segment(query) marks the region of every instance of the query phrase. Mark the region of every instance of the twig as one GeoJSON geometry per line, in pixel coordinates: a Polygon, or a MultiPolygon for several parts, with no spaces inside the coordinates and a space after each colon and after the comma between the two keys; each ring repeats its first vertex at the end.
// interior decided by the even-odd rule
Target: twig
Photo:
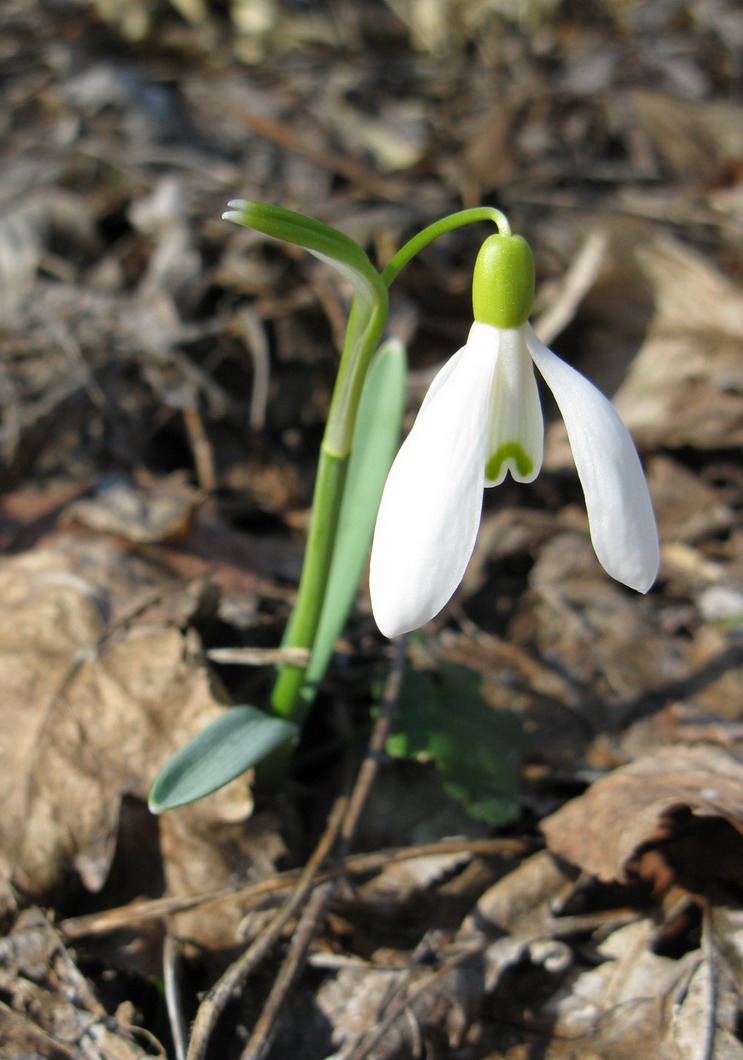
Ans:
{"type": "MultiPolygon", "coordinates": [[[[260,1060],[271,1041],[281,1011],[292,985],[303,966],[311,944],[322,922],[336,886],[336,880],[329,880],[316,891],[308,905],[293,936],[291,946],[278,974],[249,1040],[241,1056],[241,1060],[260,1060]]],[[[380,712],[374,726],[367,750],[340,825],[338,843],[338,853],[343,856],[347,855],[359,820],[378,770],[397,707],[405,665],[407,638],[402,636],[397,642],[391,670],[386,682],[380,712]]]]}
{"type": "Polygon", "coordinates": [[[197,473],[197,479],[200,489],[208,494],[213,493],[216,487],[216,476],[214,456],[209,438],[195,400],[183,407],[183,418],[197,473]]]}
{"type": "Polygon", "coordinates": [[[265,424],[270,382],[270,366],[269,345],[263,321],[253,309],[245,308],[234,314],[234,323],[251,357],[253,370],[253,378],[251,391],[249,421],[250,429],[256,433],[262,431],[265,424]]]}
{"type": "Polygon", "coordinates": [[[317,146],[309,142],[306,136],[301,135],[297,127],[289,125],[275,118],[267,116],[245,106],[241,111],[243,120],[255,133],[289,151],[306,158],[323,170],[339,175],[361,189],[381,199],[396,202],[405,201],[406,190],[401,183],[393,178],[384,178],[374,173],[352,158],[334,151],[327,143],[317,146]]]}
{"type": "Polygon", "coordinates": [[[718,955],[715,951],[713,927],[710,902],[706,901],[703,908],[702,933],[702,947],[707,967],[709,979],[709,1007],[699,1054],[700,1060],[714,1060],[716,1053],[716,1038],[719,997],[719,964],[718,955]]]}
{"type": "MultiPolygon", "coordinates": [[[[102,935],[136,924],[189,911],[199,907],[226,901],[239,900],[246,910],[257,907],[292,887],[300,876],[298,870],[289,870],[273,877],[247,886],[225,888],[193,895],[154,899],[138,902],[97,913],[62,920],[56,927],[67,941],[91,935],[102,935]]],[[[526,855],[534,852],[534,845],[523,840],[497,837],[480,839],[449,839],[413,847],[393,848],[349,856],[318,874],[315,880],[316,886],[340,877],[374,873],[388,865],[422,857],[461,853],[475,856],[526,855]]]]}
{"type": "Polygon", "coordinates": [[[336,843],[348,800],[341,796],[335,803],[325,830],[301,875],[296,887],[269,926],[227,970],[209,992],[198,1010],[187,1055],[187,1060],[201,1060],[205,1057],[211,1032],[234,992],[279,938],[286,925],[299,909],[314,886],[318,869],[336,843]]]}
{"type": "Polygon", "coordinates": [[[178,982],[179,949],[177,940],[169,932],[165,937],[163,948],[163,972],[166,1007],[174,1046],[176,1060],[185,1060],[187,1049],[187,1035],[184,1017],[180,1000],[180,992],[178,982]]]}
{"type": "Polygon", "coordinates": [[[574,317],[580,303],[595,282],[606,257],[608,245],[608,236],[606,231],[591,231],[581,246],[561,283],[556,297],[535,323],[535,329],[545,343],[551,344],[555,337],[561,333],[574,317]]]}
{"type": "Polygon", "coordinates": [[[376,776],[397,709],[406,660],[407,636],[402,636],[397,641],[391,670],[386,682],[379,714],[373,729],[369,744],[350,798],[348,809],[344,817],[341,830],[342,848],[339,852],[342,856],[347,855],[361,814],[376,776]]]}
{"type": "Polygon", "coordinates": [[[326,909],[336,883],[332,880],[317,888],[312,895],[292,936],[288,953],[275,980],[248,1042],[241,1054],[241,1060],[261,1060],[270,1044],[282,1007],[296,978],[303,966],[310,946],[325,915],[326,909]]]}
{"type": "Polygon", "coordinates": [[[214,662],[226,664],[254,666],[262,666],[282,664],[290,664],[302,666],[306,666],[309,660],[310,652],[304,648],[291,648],[287,647],[269,648],[243,647],[239,648],[216,648],[208,650],[206,654],[214,662]]]}

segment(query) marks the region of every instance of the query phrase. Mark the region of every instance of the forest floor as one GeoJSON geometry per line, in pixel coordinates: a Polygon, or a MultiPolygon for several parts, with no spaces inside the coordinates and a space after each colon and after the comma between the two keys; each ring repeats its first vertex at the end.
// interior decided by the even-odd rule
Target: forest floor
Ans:
{"type": "MultiPolygon", "coordinates": [[[[523,0],[221,0],[5,0],[0,15],[0,657],[0,1057],[345,1059],[743,1058],[743,16],[735,0],[523,0]],[[233,198],[257,199],[308,213],[354,237],[381,267],[417,229],[463,206],[497,205],[534,247],[539,282],[533,323],[540,337],[611,396],[634,437],[647,471],[661,537],[661,575],[645,597],[610,580],[596,562],[565,430],[548,402],[545,467],[534,483],[489,489],[475,554],[453,603],[397,654],[373,625],[365,582],[281,791],[253,791],[249,774],[198,803],[154,817],[147,809],[148,787],[168,756],[233,703],[262,703],[297,585],[317,458],[350,297],[342,278],[307,254],[220,219],[233,198]],[[252,666],[224,661],[226,648],[251,649],[252,666]]],[[[409,347],[408,427],[435,369],[464,342],[471,322],[470,278],[485,225],[450,233],[419,256],[394,284],[389,331],[409,347]]]]}

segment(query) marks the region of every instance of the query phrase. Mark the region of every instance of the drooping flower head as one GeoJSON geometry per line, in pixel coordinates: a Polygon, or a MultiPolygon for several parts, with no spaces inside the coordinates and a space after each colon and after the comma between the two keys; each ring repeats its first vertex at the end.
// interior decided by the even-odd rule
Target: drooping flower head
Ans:
{"type": "Polygon", "coordinates": [[[390,637],[421,627],[444,607],[461,581],[473,551],[481,517],[483,488],[500,484],[508,471],[516,481],[531,482],[542,465],[544,424],[534,371],[535,364],[555,399],[564,420],[585,498],[593,547],[602,566],[614,579],[645,593],[656,579],[659,559],[657,531],[647,485],[634,444],[612,404],[590,382],[541,343],[528,322],[534,294],[534,265],[530,248],[521,236],[493,235],[483,244],[476,262],[473,281],[474,321],[466,343],[440,370],[429,389],[416,420],[389,473],[378,514],[371,557],[370,586],[373,611],[380,630],[390,637]]]}

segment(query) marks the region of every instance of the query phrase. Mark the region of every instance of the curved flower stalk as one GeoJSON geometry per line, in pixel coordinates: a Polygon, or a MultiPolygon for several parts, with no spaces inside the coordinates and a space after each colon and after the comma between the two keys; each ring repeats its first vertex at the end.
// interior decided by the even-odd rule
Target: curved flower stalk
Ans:
{"type": "Polygon", "coordinates": [[[421,627],[443,608],[459,585],[473,551],[480,521],[484,487],[499,485],[508,471],[516,481],[532,482],[542,465],[544,425],[534,372],[534,364],[553,394],[562,414],[585,497],[592,543],[600,563],[614,579],[645,593],[656,579],[659,560],[658,537],[648,489],[634,443],[611,403],[591,383],[542,344],[527,321],[533,300],[534,270],[530,247],[520,236],[496,235],[487,239],[477,258],[473,282],[474,321],[466,345],[449,360],[434,379],[415,422],[390,471],[378,513],[371,559],[370,584],[373,612],[381,632],[391,637],[421,627]]]}

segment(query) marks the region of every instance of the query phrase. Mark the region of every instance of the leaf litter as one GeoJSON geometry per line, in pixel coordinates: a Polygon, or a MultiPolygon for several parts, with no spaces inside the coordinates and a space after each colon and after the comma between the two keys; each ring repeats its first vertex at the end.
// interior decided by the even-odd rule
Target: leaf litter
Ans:
{"type": "MultiPolygon", "coordinates": [[[[1,881],[0,1056],[183,1056],[188,1055],[328,1057],[740,1057],[740,941],[743,556],[741,170],[740,16],[734,3],[481,3],[477,1],[284,3],[8,2],[0,32],[5,67],[0,206],[0,477],[1,881]],[[363,587],[282,798],[251,790],[250,776],[195,806],[151,819],[144,808],[150,781],[169,754],[231,704],[261,699],[292,599],[347,292],[314,261],[218,221],[227,199],[257,197],[314,214],[350,233],[382,263],[414,229],[459,206],[495,201],[538,250],[540,334],[614,397],[646,460],[662,541],[662,578],[646,599],[607,582],[590,551],[584,510],[561,425],[550,426],[544,472],[533,485],[489,491],[478,548],[458,598],[409,656],[415,693],[395,727],[368,705],[391,660],[372,624],[363,587]],[[355,777],[369,725],[382,742],[355,777]],[[432,704],[440,722],[426,734],[418,713],[432,704]],[[468,777],[466,743],[478,739],[483,749],[468,777]]],[[[480,235],[466,230],[433,247],[400,276],[392,322],[410,344],[412,414],[426,379],[467,334],[469,273],[480,235]]]]}

